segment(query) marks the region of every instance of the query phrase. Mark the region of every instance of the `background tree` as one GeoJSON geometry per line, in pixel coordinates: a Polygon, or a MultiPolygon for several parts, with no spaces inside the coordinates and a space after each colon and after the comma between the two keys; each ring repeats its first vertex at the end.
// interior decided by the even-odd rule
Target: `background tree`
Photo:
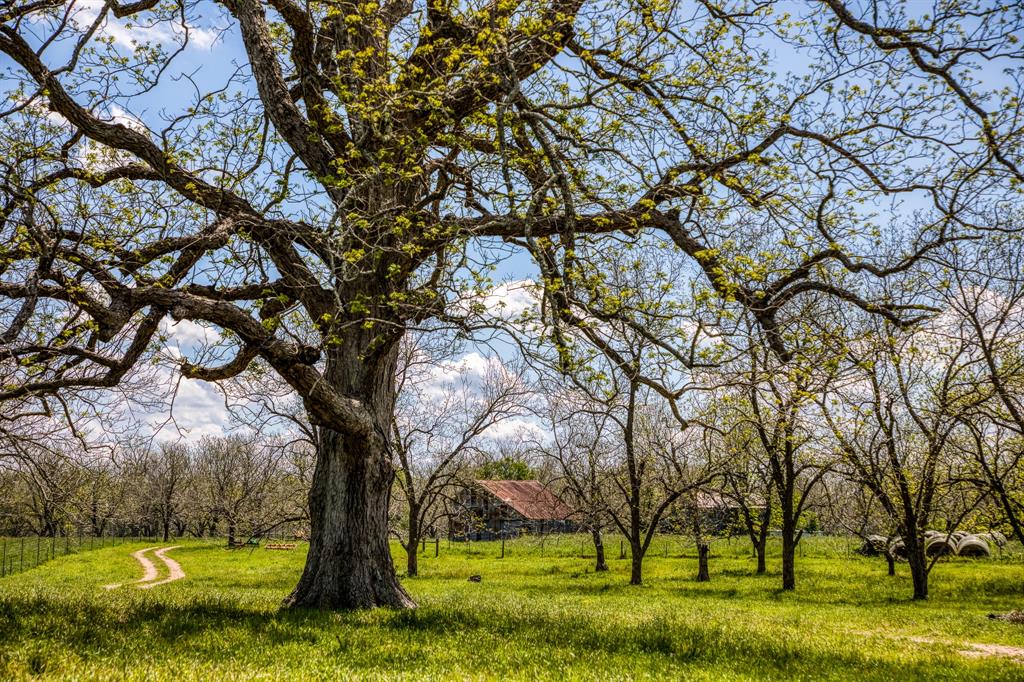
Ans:
{"type": "Polygon", "coordinates": [[[275,510],[265,503],[275,484],[274,475],[283,456],[283,450],[277,443],[260,442],[250,437],[233,435],[222,437],[207,437],[200,442],[196,449],[195,464],[203,488],[200,497],[209,514],[225,524],[229,546],[236,544],[239,532],[260,538],[282,520],[274,517],[275,510]]]}
{"type": "Polygon", "coordinates": [[[417,576],[417,548],[423,535],[446,515],[446,500],[470,456],[479,449],[493,427],[524,413],[530,393],[521,372],[495,358],[474,357],[483,361],[483,367],[478,375],[465,374],[466,360],[460,362],[447,353],[447,357],[424,357],[426,350],[407,340],[401,357],[398,384],[398,400],[392,425],[392,441],[399,471],[396,484],[405,508],[405,535],[401,540],[407,554],[407,576],[417,576]]]}
{"type": "MultiPolygon", "coordinates": [[[[742,401],[734,404],[740,413],[731,421],[739,421],[756,436],[750,442],[759,449],[758,457],[766,464],[778,503],[782,548],[782,589],[795,590],[795,569],[796,549],[802,535],[801,520],[808,508],[815,490],[831,467],[830,453],[822,450],[810,411],[814,408],[814,398],[838,366],[832,355],[834,336],[826,329],[802,330],[800,341],[794,340],[796,359],[793,363],[780,364],[764,336],[758,329],[751,327],[752,338],[743,361],[748,364],[745,378],[738,378],[746,383],[742,401]]],[[[809,318],[814,315],[814,307],[809,307],[805,314],[809,318]]]]}
{"type": "Polygon", "coordinates": [[[608,487],[613,446],[605,431],[613,427],[606,413],[577,391],[556,388],[552,384],[541,383],[541,389],[547,396],[544,410],[551,442],[537,443],[535,447],[545,457],[556,462],[554,483],[564,501],[575,510],[580,527],[590,533],[595,549],[595,572],[608,571],[602,532],[611,524],[607,508],[609,492],[608,487]]]}
{"type": "Polygon", "coordinates": [[[928,575],[938,556],[928,555],[924,533],[935,522],[942,519],[946,530],[952,532],[963,517],[948,506],[956,487],[954,438],[958,429],[957,414],[973,400],[971,383],[962,381],[970,365],[965,342],[934,327],[898,337],[873,333],[874,343],[865,341],[853,355],[853,378],[836,388],[825,402],[824,413],[851,478],[870,489],[898,531],[910,566],[915,600],[928,598],[928,575]]]}

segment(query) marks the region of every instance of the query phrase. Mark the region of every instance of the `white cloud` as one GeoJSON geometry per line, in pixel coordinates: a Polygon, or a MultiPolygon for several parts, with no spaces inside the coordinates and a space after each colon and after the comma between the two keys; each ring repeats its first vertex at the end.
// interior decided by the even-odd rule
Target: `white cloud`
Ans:
{"type": "Polygon", "coordinates": [[[169,414],[159,413],[151,415],[148,420],[158,440],[176,440],[183,436],[190,440],[195,440],[208,435],[223,435],[230,424],[230,417],[221,392],[212,384],[198,380],[182,379],[178,384],[176,393],[169,410],[169,414]]]}
{"type": "Polygon", "coordinates": [[[511,282],[503,283],[493,288],[481,301],[489,314],[502,319],[513,319],[528,311],[537,309],[539,301],[539,291],[535,283],[529,280],[517,280],[511,282]]]}
{"type": "MultiPolygon", "coordinates": [[[[144,14],[133,18],[118,19],[109,14],[98,32],[100,36],[111,38],[117,46],[133,51],[139,46],[147,44],[182,45],[187,37],[189,46],[202,50],[209,50],[218,40],[220,32],[211,28],[192,25],[187,23],[183,26],[180,20],[173,21],[150,22],[144,19],[139,23],[144,14]]],[[[73,20],[79,28],[85,28],[93,24],[105,4],[105,0],[84,0],[78,4],[80,9],[73,15],[73,20]]]]}
{"type": "Polygon", "coordinates": [[[547,442],[550,438],[550,434],[535,421],[527,417],[519,417],[499,421],[487,428],[483,435],[489,438],[497,440],[510,439],[518,439],[529,441],[547,442]]]}
{"type": "Polygon", "coordinates": [[[161,331],[168,336],[170,341],[176,344],[179,349],[184,346],[191,350],[203,346],[213,345],[222,340],[222,335],[217,329],[189,320],[183,320],[176,322],[171,322],[165,319],[161,324],[161,331]]]}

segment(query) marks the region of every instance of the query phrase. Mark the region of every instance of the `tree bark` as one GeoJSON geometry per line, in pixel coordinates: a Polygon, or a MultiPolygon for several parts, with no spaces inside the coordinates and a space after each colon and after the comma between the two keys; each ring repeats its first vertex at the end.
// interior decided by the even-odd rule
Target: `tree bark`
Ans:
{"type": "Polygon", "coordinates": [[[410,509],[408,536],[408,541],[405,547],[407,555],[407,576],[414,577],[418,575],[418,547],[420,539],[420,534],[417,520],[418,510],[414,505],[410,509]]]}
{"type": "Polygon", "coordinates": [[[640,542],[635,541],[631,541],[631,574],[630,585],[642,585],[642,573],[643,551],[640,542]]]}
{"type": "Polygon", "coordinates": [[[884,554],[888,564],[888,576],[896,576],[895,563],[895,557],[891,551],[886,550],[884,554]]]}
{"type": "Polygon", "coordinates": [[[757,565],[756,574],[761,575],[766,574],[766,555],[767,533],[761,533],[755,547],[757,556],[757,565]]]}
{"type": "Polygon", "coordinates": [[[913,599],[918,600],[924,600],[928,598],[928,559],[925,552],[924,542],[919,538],[905,538],[905,542],[912,580],[913,588],[913,599]]]}
{"type": "Polygon", "coordinates": [[[795,590],[795,560],[796,538],[796,525],[788,515],[784,513],[782,527],[782,590],[795,590]]]}
{"type": "Polygon", "coordinates": [[[591,531],[596,553],[596,557],[595,572],[603,572],[609,570],[606,560],[602,536],[600,529],[594,527],[591,531]]]}
{"type": "Polygon", "coordinates": [[[371,413],[377,425],[376,432],[370,436],[343,432],[324,426],[318,426],[319,439],[316,464],[309,499],[311,529],[309,550],[304,571],[294,591],[284,602],[285,606],[339,609],[386,607],[411,608],[416,604],[398,582],[390,550],[388,531],[388,508],[394,473],[386,438],[395,400],[395,370],[397,358],[397,340],[391,349],[371,348],[375,333],[369,332],[364,339],[347,338],[343,344],[328,356],[325,376],[344,394],[358,397],[371,413]]]}
{"type": "Polygon", "coordinates": [[[705,542],[697,542],[698,560],[698,569],[697,582],[703,582],[710,581],[709,567],[708,564],[710,546],[705,542]]]}

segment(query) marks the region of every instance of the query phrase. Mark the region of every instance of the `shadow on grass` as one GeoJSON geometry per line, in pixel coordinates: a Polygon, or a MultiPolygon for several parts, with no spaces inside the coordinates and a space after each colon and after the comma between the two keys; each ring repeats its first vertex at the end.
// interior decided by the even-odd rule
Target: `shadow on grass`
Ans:
{"type": "MultiPolygon", "coordinates": [[[[536,608],[522,608],[522,604],[449,599],[414,610],[329,613],[311,610],[264,611],[242,608],[224,599],[202,599],[184,603],[142,602],[105,605],[92,600],[38,596],[0,597],[0,648],[22,646],[27,666],[34,670],[40,644],[51,650],[64,648],[102,658],[117,657],[129,665],[152,660],[153,652],[165,652],[211,664],[229,661],[239,648],[258,644],[260,653],[272,655],[277,646],[294,654],[296,644],[345,655],[348,666],[383,673],[418,658],[427,663],[433,646],[466,647],[466,641],[502,641],[525,662],[549,659],[565,653],[665,657],[674,664],[720,665],[730,669],[784,672],[786,676],[843,677],[858,669],[865,672],[859,678],[927,677],[964,672],[960,662],[950,659],[891,660],[876,652],[834,648],[777,632],[767,632],[700,619],[695,622],[662,615],[640,620],[622,621],[588,613],[584,607],[571,612],[538,603],[536,608]],[[405,644],[401,652],[376,651],[377,643],[399,640],[405,644]]],[[[488,651],[466,650],[466,659],[486,668],[488,651]]],[[[701,596],[723,598],[701,590],[701,596]]]]}

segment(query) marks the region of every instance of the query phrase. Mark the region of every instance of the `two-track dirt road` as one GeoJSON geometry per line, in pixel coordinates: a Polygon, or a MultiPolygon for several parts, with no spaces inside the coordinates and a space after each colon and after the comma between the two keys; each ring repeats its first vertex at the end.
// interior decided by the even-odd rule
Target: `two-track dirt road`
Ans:
{"type": "Polygon", "coordinates": [[[143,576],[134,582],[105,585],[105,589],[111,590],[126,585],[135,585],[140,589],[148,589],[184,578],[185,574],[178,562],[166,556],[169,551],[177,548],[180,546],[171,546],[158,549],[151,547],[136,551],[131,555],[143,567],[143,576]],[[168,569],[168,577],[158,580],[160,573],[156,565],[145,554],[155,549],[154,556],[160,560],[168,569]]]}

